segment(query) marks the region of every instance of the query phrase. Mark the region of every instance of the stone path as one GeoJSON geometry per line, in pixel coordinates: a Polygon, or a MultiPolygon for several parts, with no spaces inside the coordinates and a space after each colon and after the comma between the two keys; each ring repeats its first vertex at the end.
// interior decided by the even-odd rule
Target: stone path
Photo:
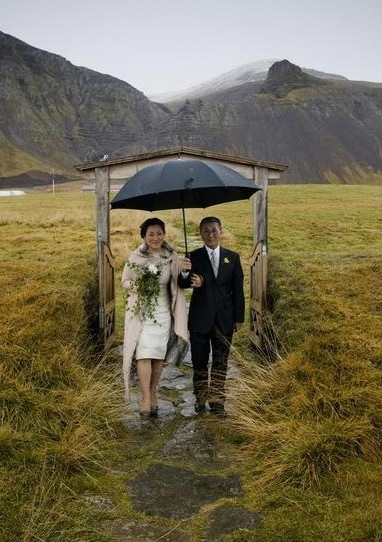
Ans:
{"type": "MultiPolygon", "coordinates": [[[[219,430],[227,421],[208,413],[197,417],[194,411],[194,396],[192,392],[192,372],[189,356],[180,368],[166,366],[161,381],[158,418],[143,421],[139,420],[138,407],[139,393],[133,382],[130,407],[124,422],[134,435],[134,447],[141,450],[146,459],[140,463],[142,470],[127,480],[126,489],[134,511],[145,519],[137,521],[129,517],[107,524],[107,530],[116,540],[153,542],[157,541],[176,542],[219,541],[255,541],[256,530],[261,522],[260,515],[239,505],[244,496],[241,480],[235,472],[234,459],[229,452],[229,446],[223,436],[224,431],[219,430]]],[[[237,377],[237,370],[231,361],[228,379],[237,377]]],[[[227,410],[229,416],[229,404],[227,410]]]]}

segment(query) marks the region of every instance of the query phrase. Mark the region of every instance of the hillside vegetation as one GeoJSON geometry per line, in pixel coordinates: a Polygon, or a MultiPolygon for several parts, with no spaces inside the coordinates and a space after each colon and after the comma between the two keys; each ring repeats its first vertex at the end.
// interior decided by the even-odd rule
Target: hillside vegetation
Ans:
{"type": "MultiPolygon", "coordinates": [[[[231,392],[232,416],[217,429],[232,451],[245,486],[246,506],[264,517],[255,539],[261,542],[378,542],[382,531],[382,510],[379,496],[382,479],[382,374],[382,279],[380,271],[382,252],[381,186],[281,186],[269,188],[270,299],[273,339],[279,355],[271,363],[251,349],[245,329],[236,337],[234,355],[241,368],[241,377],[231,392]]],[[[134,432],[120,425],[124,412],[122,380],[112,352],[104,358],[92,344],[95,274],[95,244],[94,195],[71,192],[31,193],[25,197],[0,199],[0,224],[2,313],[0,317],[2,425],[0,431],[1,539],[7,542],[58,541],[94,542],[114,540],[103,527],[106,520],[129,516],[146,521],[130,508],[125,482],[133,473],[116,469],[134,441],[134,432]],[[92,506],[94,495],[105,496],[99,507],[92,506]],[[113,503],[111,508],[101,506],[103,502],[113,503]]],[[[147,213],[120,210],[111,212],[112,248],[117,260],[118,327],[114,345],[122,341],[123,303],[118,278],[126,255],[139,241],[138,226],[147,213]]],[[[222,205],[208,210],[222,218],[225,244],[240,251],[248,279],[248,263],[252,248],[252,211],[248,201],[222,205]]],[[[181,211],[158,213],[168,224],[168,239],[182,251],[181,211]]],[[[198,222],[206,211],[194,209],[188,220],[189,237],[196,235],[198,222]]],[[[190,522],[190,540],[195,540],[190,522]]]]}

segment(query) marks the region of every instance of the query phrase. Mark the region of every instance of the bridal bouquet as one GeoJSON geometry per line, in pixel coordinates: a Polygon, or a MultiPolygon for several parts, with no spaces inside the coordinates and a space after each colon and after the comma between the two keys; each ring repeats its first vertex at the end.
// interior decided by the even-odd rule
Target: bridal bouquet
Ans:
{"type": "Polygon", "coordinates": [[[140,265],[132,262],[128,262],[128,266],[133,269],[135,275],[128,288],[127,289],[127,300],[131,292],[137,292],[137,299],[133,307],[133,310],[135,314],[141,313],[144,318],[154,320],[154,309],[159,296],[160,288],[159,282],[160,270],[155,264],[140,265]]]}

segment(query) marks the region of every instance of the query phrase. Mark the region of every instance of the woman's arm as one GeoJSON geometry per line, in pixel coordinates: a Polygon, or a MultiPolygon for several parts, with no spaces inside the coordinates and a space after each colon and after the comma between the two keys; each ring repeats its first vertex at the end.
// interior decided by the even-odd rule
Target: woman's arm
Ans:
{"type": "Polygon", "coordinates": [[[136,274],[134,270],[131,266],[131,264],[129,260],[125,265],[123,270],[121,282],[123,288],[129,288],[134,279],[136,274]]]}

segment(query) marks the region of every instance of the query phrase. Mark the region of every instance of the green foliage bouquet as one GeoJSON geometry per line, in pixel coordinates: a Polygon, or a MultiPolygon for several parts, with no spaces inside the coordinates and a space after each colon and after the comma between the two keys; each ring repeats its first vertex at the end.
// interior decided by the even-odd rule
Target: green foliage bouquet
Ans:
{"type": "Polygon", "coordinates": [[[129,261],[128,266],[134,270],[134,276],[127,290],[126,303],[132,291],[137,293],[137,299],[132,308],[135,314],[141,313],[144,318],[154,320],[154,311],[158,298],[160,290],[159,280],[160,274],[160,270],[156,265],[152,263],[145,265],[140,265],[129,261]]]}

